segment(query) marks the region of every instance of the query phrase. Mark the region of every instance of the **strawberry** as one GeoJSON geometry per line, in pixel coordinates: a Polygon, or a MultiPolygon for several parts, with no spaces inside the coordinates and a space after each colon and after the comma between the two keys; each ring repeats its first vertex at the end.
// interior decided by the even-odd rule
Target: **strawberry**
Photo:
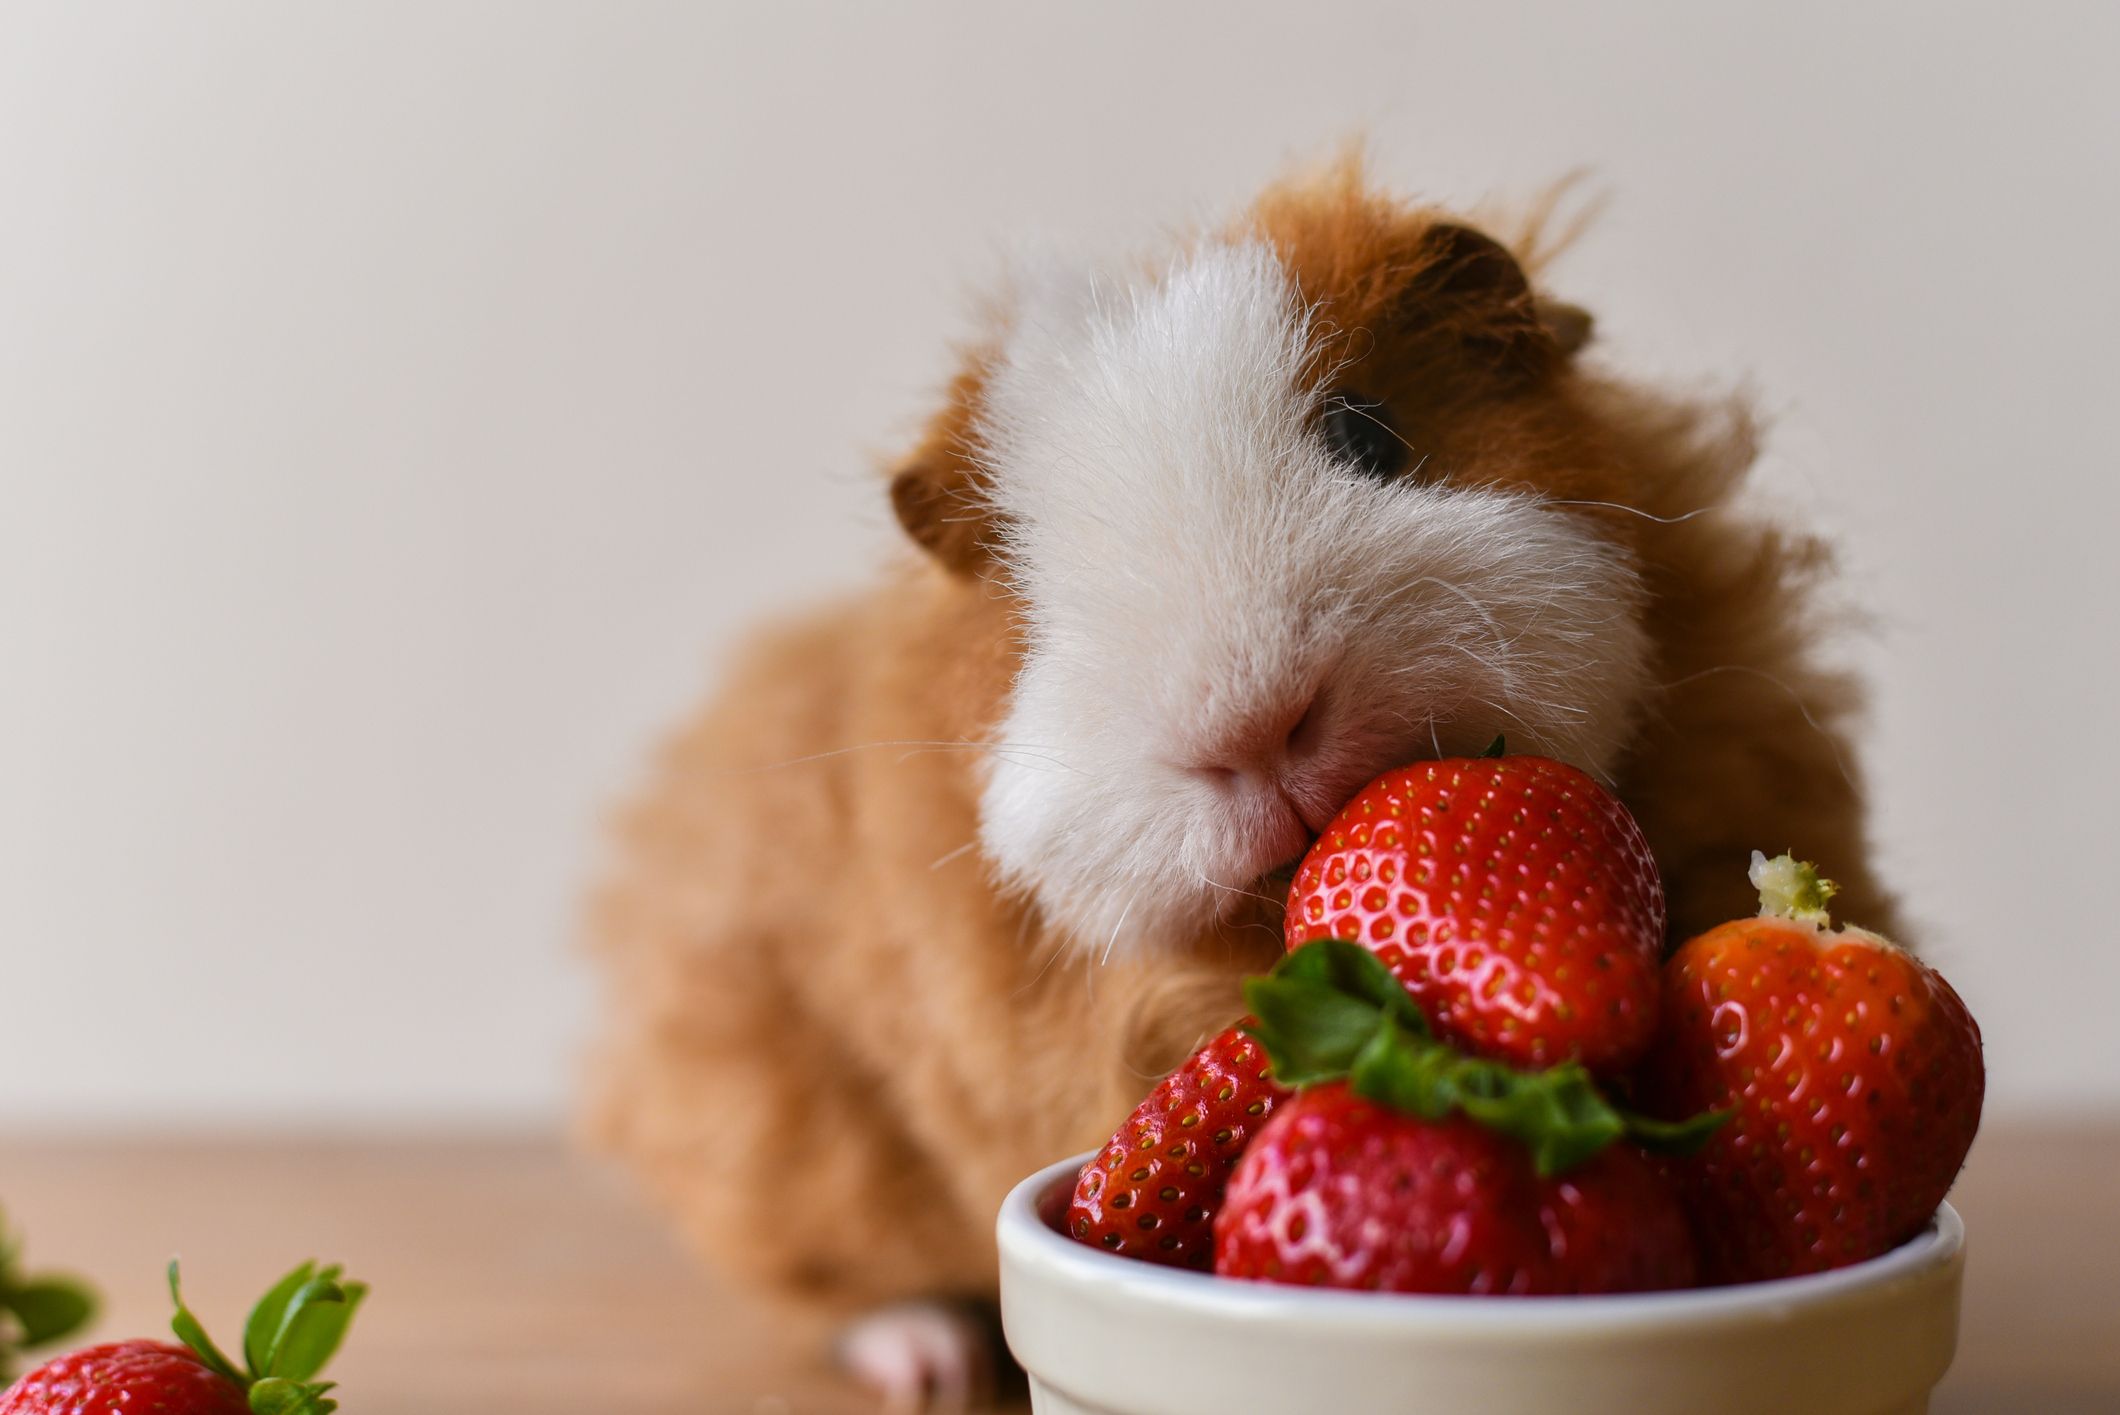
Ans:
{"type": "Polygon", "coordinates": [[[1662,1175],[1632,1145],[1612,1144],[1563,1176],[1541,1176],[1524,1144],[1461,1115],[1432,1121],[1363,1098],[1341,1083],[1305,1091],[1282,1106],[1250,1146],[1233,1178],[1216,1225],[1216,1273],[1295,1284],[1401,1292],[1496,1295],[1626,1292],[1691,1286],[1696,1265],[1684,1214],[1662,1175]]]}
{"type": "Polygon", "coordinates": [[[1833,889],[1809,864],[1754,853],[1750,875],[1761,893],[1762,915],[1718,926],[1682,946],[1665,965],[1665,1027],[1640,1083],[1644,1101],[1665,1114],[1723,1106],[1735,1117],[1725,1131],[1674,1171],[1703,1242],[1704,1264],[1711,1281],[1740,1282],[1822,1270],[1873,1257],[1913,1237],[1933,1214],[1957,1175],[1977,1130],[1985,1088],[1980,1029],[1952,987],[1935,971],[1878,935],[1854,927],[1833,930],[1825,907],[1833,889]]]}
{"type": "Polygon", "coordinates": [[[1626,808],[1577,768],[1544,758],[1493,756],[1424,762],[1388,772],[1367,786],[1332,820],[1297,871],[1284,922],[1289,948],[1324,937],[1358,941],[1377,953],[1432,1019],[1439,1034],[1477,1052],[1526,1067],[1578,1059],[1599,1076],[1619,1076],[1647,1050],[1656,1025],[1665,907],[1654,856],[1626,808]]]}
{"type": "Polygon", "coordinates": [[[1267,1076],[1264,1053],[1252,1038],[1235,1026],[1216,1036],[1154,1088],[1080,1174],[1066,1218],[1066,1231],[1080,1241],[1152,1262],[1206,1269],[1212,1265],[1212,1219],[1231,1171],[1248,1140],[1286,1093],[1267,1076]]]}
{"type": "Polygon", "coordinates": [[[219,1350],[181,1300],[176,1262],[170,1263],[169,1281],[176,1312],[171,1325],[185,1345],[139,1340],[98,1345],[46,1362],[0,1395],[0,1415],[330,1415],[338,1406],[327,1394],[333,1383],[312,1380],[336,1349],[367,1290],[362,1283],[339,1281],[341,1269],[305,1263],[285,1276],[254,1308],[244,1330],[245,1367],[239,1368],[219,1350]]]}
{"type": "Polygon", "coordinates": [[[1630,1114],[1606,1102],[1578,1061],[1531,1073],[1465,1054],[1431,1036],[1423,1016],[1389,969],[1359,945],[1328,939],[1306,945],[1245,989],[1275,1080],[1305,1089],[1280,1105],[1238,1164],[1215,1222],[1216,1270],[1219,1275],[1310,1285],[1473,1295],[1628,1291],[1691,1285],[1696,1264],[1685,1215],[1667,1182],[1636,1144],[1678,1153],[1699,1146],[1719,1117],[1668,1125],[1630,1114]]]}
{"type": "Polygon", "coordinates": [[[163,1341],[134,1340],[97,1345],[57,1358],[36,1369],[0,1397],[0,1412],[10,1415],[172,1415],[250,1415],[251,1406],[242,1385],[206,1366],[191,1349],[163,1341]]]}

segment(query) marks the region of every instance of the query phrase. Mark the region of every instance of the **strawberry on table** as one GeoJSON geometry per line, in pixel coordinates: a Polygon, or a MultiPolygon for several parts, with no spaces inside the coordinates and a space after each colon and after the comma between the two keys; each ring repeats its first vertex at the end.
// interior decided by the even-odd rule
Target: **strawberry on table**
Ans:
{"type": "Polygon", "coordinates": [[[168,1279],[176,1311],[171,1325],[184,1344],[139,1340],[101,1344],[48,1361],[0,1394],[0,1415],[329,1415],[338,1405],[328,1394],[334,1384],[313,1379],[338,1347],[367,1290],[362,1283],[341,1280],[341,1268],[306,1263],[286,1275],[253,1309],[245,1329],[241,1367],[224,1355],[185,1306],[179,1288],[177,1263],[171,1262],[168,1279]]]}
{"type": "Polygon", "coordinates": [[[1118,1254],[1204,1270],[1212,1266],[1212,1219],[1235,1161],[1285,1092],[1268,1077],[1264,1051],[1238,1027],[1232,1027],[1215,1037],[1155,1087],[1080,1174],[1066,1218],[1066,1231],[1078,1240],[1118,1254]]]}
{"type": "Polygon", "coordinates": [[[1696,1258],[1683,1210],[1668,1183],[1640,1146],[1677,1154],[1698,1146],[1720,1117],[1670,1124],[1630,1114],[1607,1101],[1577,1061],[1533,1073],[1464,1054],[1436,1037],[1395,977],[1362,946],[1327,939],[1306,945],[1245,990],[1276,1080],[1302,1090],[1280,1104],[1239,1162],[1215,1222],[1215,1270],[1219,1275],[1307,1285],[1423,1293],[1511,1295],[1631,1291],[1690,1286],[1696,1258]]]}
{"type": "Polygon", "coordinates": [[[1297,871],[1284,924],[1289,948],[1326,937],[1358,941],[1376,953],[1426,1011],[1439,1034],[1483,1054],[1530,1067],[1576,1058],[1602,1077],[1620,1075],[1648,1049],[1656,1024],[1666,906],[1654,858],[1635,820],[1615,798],[1577,768],[1536,756],[1495,756],[1423,762],[1389,772],[1369,784],[1329,825],[1297,871]]]}
{"type": "Polygon", "coordinates": [[[1762,915],[1721,925],[1683,945],[1665,965],[1665,1029],[1640,1080],[1644,1099],[1666,1115],[1727,1107],[1733,1121],[1697,1155],[1673,1168],[1701,1238],[1706,1275],[1713,1281],[1739,1282],[1824,1270],[1873,1257],[1913,1237],[1932,1216],[1959,1172],[1977,1129],[1985,1088],[1980,1030],[1961,999],[1938,973],[1885,939],[1860,928],[1831,929],[1826,907],[1833,890],[1809,864],[1754,853],[1750,874],[1762,897],[1762,915]]]}
{"type": "Polygon", "coordinates": [[[47,1362],[0,1396],[0,1411],[10,1415],[175,1415],[250,1415],[251,1407],[243,1387],[203,1364],[190,1349],[163,1341],[135,1340],[97,1345],[47,1362]]]}

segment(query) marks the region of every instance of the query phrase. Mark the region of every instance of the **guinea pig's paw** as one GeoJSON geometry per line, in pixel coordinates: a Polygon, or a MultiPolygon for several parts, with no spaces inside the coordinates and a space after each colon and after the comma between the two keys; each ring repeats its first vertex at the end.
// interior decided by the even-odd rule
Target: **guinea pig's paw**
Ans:
{"type": "Polygon", "coordinates": [[[880,1396],[889,1415],[968,1411],[990,1403],[996,1385],[998,1358],[994,1326],[967,1305],[938,1301],[913,1301],[877,1309],[852,1322],[843,1333],[838,1348],[841,1361],[852,1375],[880,1396]]]}

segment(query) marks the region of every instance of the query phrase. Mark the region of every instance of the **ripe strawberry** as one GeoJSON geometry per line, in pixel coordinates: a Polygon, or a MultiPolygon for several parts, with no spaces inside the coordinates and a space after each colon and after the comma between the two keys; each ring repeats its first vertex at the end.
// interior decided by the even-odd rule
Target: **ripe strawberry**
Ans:
{"type": "Polygon", "coordinates": [[[1613,1144],[1562,1176],[1541,1176],[1528,1147],[1463,1115],[1432,1121],[1376,1103],[1337,1083],[1306,1091],[1282,1105],[1239,1163],[1215,1226],[1217,1274],[1294,1284],[1418,1293],[1517,1295],[1640,1291],[1691,1286],[1696,1262],[1684,1214],[1664,1179],[1632,1145],[1613,1144]]]}
{"type": "Polygon", "coordinates": [[[1608,1103],[1578,1061],[1532,1073],[1464,1054],[1431,1035],[1425,1019],[1391,971],[1359,944],[1323,939],[1303,946],[1245,989],[1257,1037],[1279,1082],[1306,1089],[1282,1103],[1240,1160],[1215,1223],[1216,1272],[1228,1276],[1341,1287],[1475,1294],[1623,1291],[1691,1284],[1695,1261],[1683,1211],[1665,1180],[1632,1142],[1674,1153],[1698,1148],[1720,1117],[1670,1124],[1631,1114],[1608,1103]]]}
{"type": "Polygon", "coordinates": [[[1580,770],[1545,758],[1497,756],[1421,763],[1385,773],[1358,794],[1330,824],[1297,871],[1284,924],[1289,948],[1324,937],[1364,943],[1398,976],[1444,1037],[1519,1066],[1542,1066],[1574,1057],[1603,1077],[1621,1074],[1650,1046],[1656,1024],[1665,906],[1654,856],[1626,808],[1580,770]]]}
{"type": "Polygon", "coordinates": [[[1681,946],[1665,966],[1665,1027],[1641,1079],[1644,1100],[1666,1115],[1724,1106],[1735,1118],[1704,1150],[1673,1169],[1701,1237],[1704,1263],[1711,1281],[1738,1282],[1823,1270],[1873,1257],[1911,1238],[1931,1217],[1957,1175],[1977,1130],[1985,1084],[1980,1030],[1956,992],[1934,970],[1875,934],[1856,928],[1830,929],[1825,907],[1833,887],[1786,854],[1771,862],[1755,851],[1750,876],[1761,892],[1762,916],[1721,925],[1681,946]]]}
{"type": "Polygon", "coordinates": [[[1066,1218],[1066,1231],[1080,1241],[1152,1262],[1206,1269],[1212,1264],[1212,1219],[1231,1171],[1245,1145],[1286,1093],[1269,1078],[1262,1049],[1234,1026],[1215,1037],[1152,1090],[1080,1174],[1066,1218]]]}
{"type": "Polygon", "coordinates": [[[0,1415],[250,1415],[251,1407],[243,1386],[206,1366],[191,1349],[161,1341],[135,1340],[98,1345],[54,1359],[29,1374],[0,1397],[0,1415]]]}
{"type": "Polygon", "coordinates": [[[367,1289],[361,1283],[339,1281],[341,1269],[306,1263],[285,1276],[254,1308],[244,1330],[244,1368],[239,1368],[217,1348],[182,1301],[175,1262],[168,1271],[176,1312],[171,1325],[185,1345],[139,1340],[104,1344],[59,1357],[30,1372],[0,1396],[0,1415],[330,1415],[338,1406],[327,1394],[334,1385],[312,1379],[335,1352],[367,1289]]]}

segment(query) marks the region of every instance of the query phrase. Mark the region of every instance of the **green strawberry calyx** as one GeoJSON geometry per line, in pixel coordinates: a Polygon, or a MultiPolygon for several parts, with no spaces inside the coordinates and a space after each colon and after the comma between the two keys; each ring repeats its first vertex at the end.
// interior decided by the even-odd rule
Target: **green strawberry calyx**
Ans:
{"type": "Polygon", "coordinates": [[[1286,956],[1268,975],[1246,981],[1244,997],[1254,1019],[1244,1028],[1265,1049],[1275,1080],[1292,1090],[1344,1080],[1357,1095],[1434,1121],[1456,1113],[1528,1145],[1539,1173],[1548,1177],[1574,1169],[1620,1138],[1657,1153],[1688,1154],[1701,1148],[1728,1116],[1713,1111],[1674,1123],[1643,1116],[1611,1103],[1578,1061],[1531,1072],[1466,1054],[1436,1037],[1425,1016],[1397,978],[1369,950],[1355,943],[1325,938],[1308,943],[1286,956]]]}
{"type": "Polygon", "coordinates": [[[0,1390],[4,1390],[15,1378],[15,1353],[57,1341],[84,1326],[95,1314],[97,1303],[92,1290],[74,1277],[46,1273],[24,1274],[19,1267],[20,1243],[0,1224],[0,1390]]]}
{"type": "Polygon", "coordinates": [[[180,1291],[178,1262],[170,1262],[167,1278],[176,1310],[171,1322],[174,1332],[203,1364],[245,1389],[252,1415],[328,1415],[339,1407],[327,1394],[335,1384],[314,1379],[338,1348],[368,1289],[364,1283],[342,1279],[342,1267],[305,1262],[284,1276],[254,1307],[245,1325],[242,1367],[221,1351],[185,1305],[180,1291]]]}
{"type": "Polygon", "coordinates": [[[1753,850],[1747,876],[1759,893],[1761,917],[1782,918],[1812,925],[1822,930],[1831,927],[1827,905],[1838,890],[1838,885],[1821,877],[1812,863],[1797,860],[1790,852],[1768,859],[1761,851],[1753,850]]]}

